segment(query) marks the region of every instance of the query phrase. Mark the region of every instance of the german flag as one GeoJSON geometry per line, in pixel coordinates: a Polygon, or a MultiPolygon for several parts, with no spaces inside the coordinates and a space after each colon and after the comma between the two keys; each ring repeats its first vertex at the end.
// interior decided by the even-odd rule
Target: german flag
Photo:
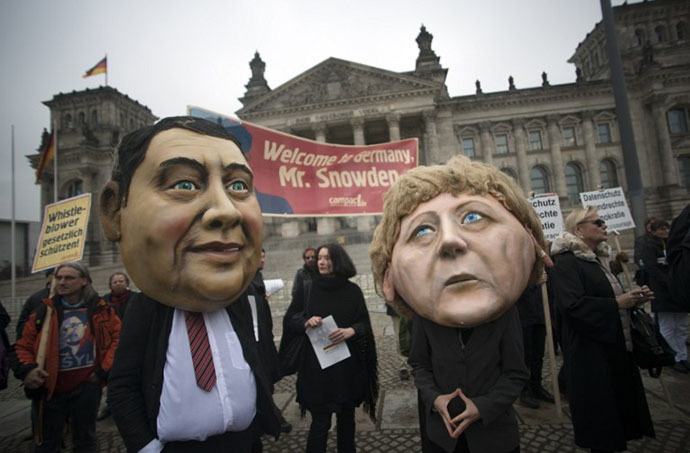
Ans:
{"type": "Polygon", "coordinates": [[[55,134],[56,133],[52,132],[49,139],[41,151],[40,155],[39,162],[36,169],[36,184],[38,184],[41,175],[44,170],[50,163],[54,157],[55,153],[55,134]]]}
{"type": "Polygon", "coordinates": [[[95,65],[93,67],[86,71],[82,78],[84,78],[95,75],[103,73],[107,73],[107,56],[106,56],[95,65]]]}

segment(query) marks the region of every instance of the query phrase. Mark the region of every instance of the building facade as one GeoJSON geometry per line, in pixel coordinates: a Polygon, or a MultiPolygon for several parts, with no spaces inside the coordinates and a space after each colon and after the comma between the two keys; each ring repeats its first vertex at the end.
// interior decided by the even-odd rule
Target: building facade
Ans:
{"type": "MultiPolygon", "coordinates": [[[[85,262],[91,266],[111,263],[119,259],[116,245],[105,238],[101,228],[98,213],[100,191],[111,175],[114,159],[114,149],[125,134],[146,125],[152,124],[157,119],[148,108],[111,87],[107,86],[71,93],[60,93],[44,103],[51,111],[51,123],[57,132],[58,188],[58,200],[89,192],[92,194],[90,216],[85,247],[85,262]]],[[[45,205],[54,202],[54,171],[52,163],[44,171],[40,177],[41,193],[41,216],[45,205]]],[[[32,167],[37,168],[39,154],[28,156],[32,167]]],[[[45,130],[40,151],[49,135],[45,130]]]]}
{"type": "MultiPolygon", "coordinates": [[[[321,142],[360,145],[417,137],[420,144],[420,164],[442,163],[459,154],[495,165],[514,178],[526,193],[558,193],[565,213],[579,205],[579,192],[627,185],[616,110],[609,73],[603,26],[601,22],[581,41],[569,61],[575,65],[576,82],[551,86],[544,72],[541,86],[517,90],[511,76],[507,91],[484,93],[478,80],[475,94],[451,97],[445,85],[446,73],[432,47],[433,37],[423,25],[417,38],[419,52],[414,71],[398,73],[331,57],[272,90],[264,78],[265,64],[257,53],[249,65],[253,73],[237,114],[243,120],[321,142]]],[[[623,61],[637,151],[644,188],[647,213],[671,220],[689,200],[690,182],[690,3],[683,0],[659,0],[615,7],[614,12],[620,53],[623,61]]],[[[340,218],[266,219],[269,233],[292,237],[310,229],[326,235],[355,226],[361,231],[372,231],[374,217],[340,218]]]]}

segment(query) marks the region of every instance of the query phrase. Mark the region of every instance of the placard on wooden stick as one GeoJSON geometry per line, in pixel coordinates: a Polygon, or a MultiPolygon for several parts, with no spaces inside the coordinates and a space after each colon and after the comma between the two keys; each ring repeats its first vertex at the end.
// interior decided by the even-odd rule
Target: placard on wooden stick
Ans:
{"type": "Polygon", "coordinates": [[[87,193],[45,206],[43,222],[31,273],[55,267],[63,263],[82,259],[83,255],[91,203],[91,193],[87,193]]]}

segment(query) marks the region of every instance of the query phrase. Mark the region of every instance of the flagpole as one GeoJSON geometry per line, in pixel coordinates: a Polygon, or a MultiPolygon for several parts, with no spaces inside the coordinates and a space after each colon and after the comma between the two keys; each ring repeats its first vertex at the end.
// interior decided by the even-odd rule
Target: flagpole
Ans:
{"type": "Polygon", "coordinates": [[[105,78],[105,82],[106,88],[108,85],[108,76],[107,59],[107,53],[105,54],[106,64],[105,78]]]}
{"type": "Polygon", "coordinates": [[[11,227],[11,290],[12,304],[16,295],[16,223],[15,200],[15,148],[14,125],[11,125],[11,208],[12,212],[11,227]]]}
{"type": "Polygon", "coordinates": [[[58,202],[58,137],[57,122],[53,120],[53,127],[54,133],[53,137],[54,141],[54,154],[53,158],[54,164],[54,202],[58,202]]]}

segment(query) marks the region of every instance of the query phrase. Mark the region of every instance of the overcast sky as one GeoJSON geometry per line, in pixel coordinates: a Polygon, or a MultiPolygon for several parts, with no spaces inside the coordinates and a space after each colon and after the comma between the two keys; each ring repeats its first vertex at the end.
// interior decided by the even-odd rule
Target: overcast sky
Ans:
{"type": "Polygon", "coordinates": [[[551,84],[572,83],[575,78],[575,67],[567,62],[579,44],[601,18],[599,0],[441,0],[422,2],[418,0],[352,0],[345,2],[303,0],[281,1],[251,0],[108,0],[0,0],[0,218],[11,218],[11,124],[15,127],[17,219],[39,220],[39,187],[34,185],[34,172],[25,156],[36,152],[43,128],[49,128],[49,109],[41,103],[59,92],[78,91],[106,84],[103,74],[83,79],[82,74],[108,53],[108,84],[143,104],[159,117],[184,114],[189,104],[228,114],[237,111],[251,73],[248,64],[257,49],[266,64],[265,78],[273,89],[331,56],[396,72],[414,70],[418,49],[415,39],[422,23],[434,37],[432,47],[448,70],[447,84],[451,97],[475,93],[474,81],[480,79],[484,92],[507,90],[509,74],[514,77],[517,88],[540,86],[542,70],[548,73],[551,84]]]}

